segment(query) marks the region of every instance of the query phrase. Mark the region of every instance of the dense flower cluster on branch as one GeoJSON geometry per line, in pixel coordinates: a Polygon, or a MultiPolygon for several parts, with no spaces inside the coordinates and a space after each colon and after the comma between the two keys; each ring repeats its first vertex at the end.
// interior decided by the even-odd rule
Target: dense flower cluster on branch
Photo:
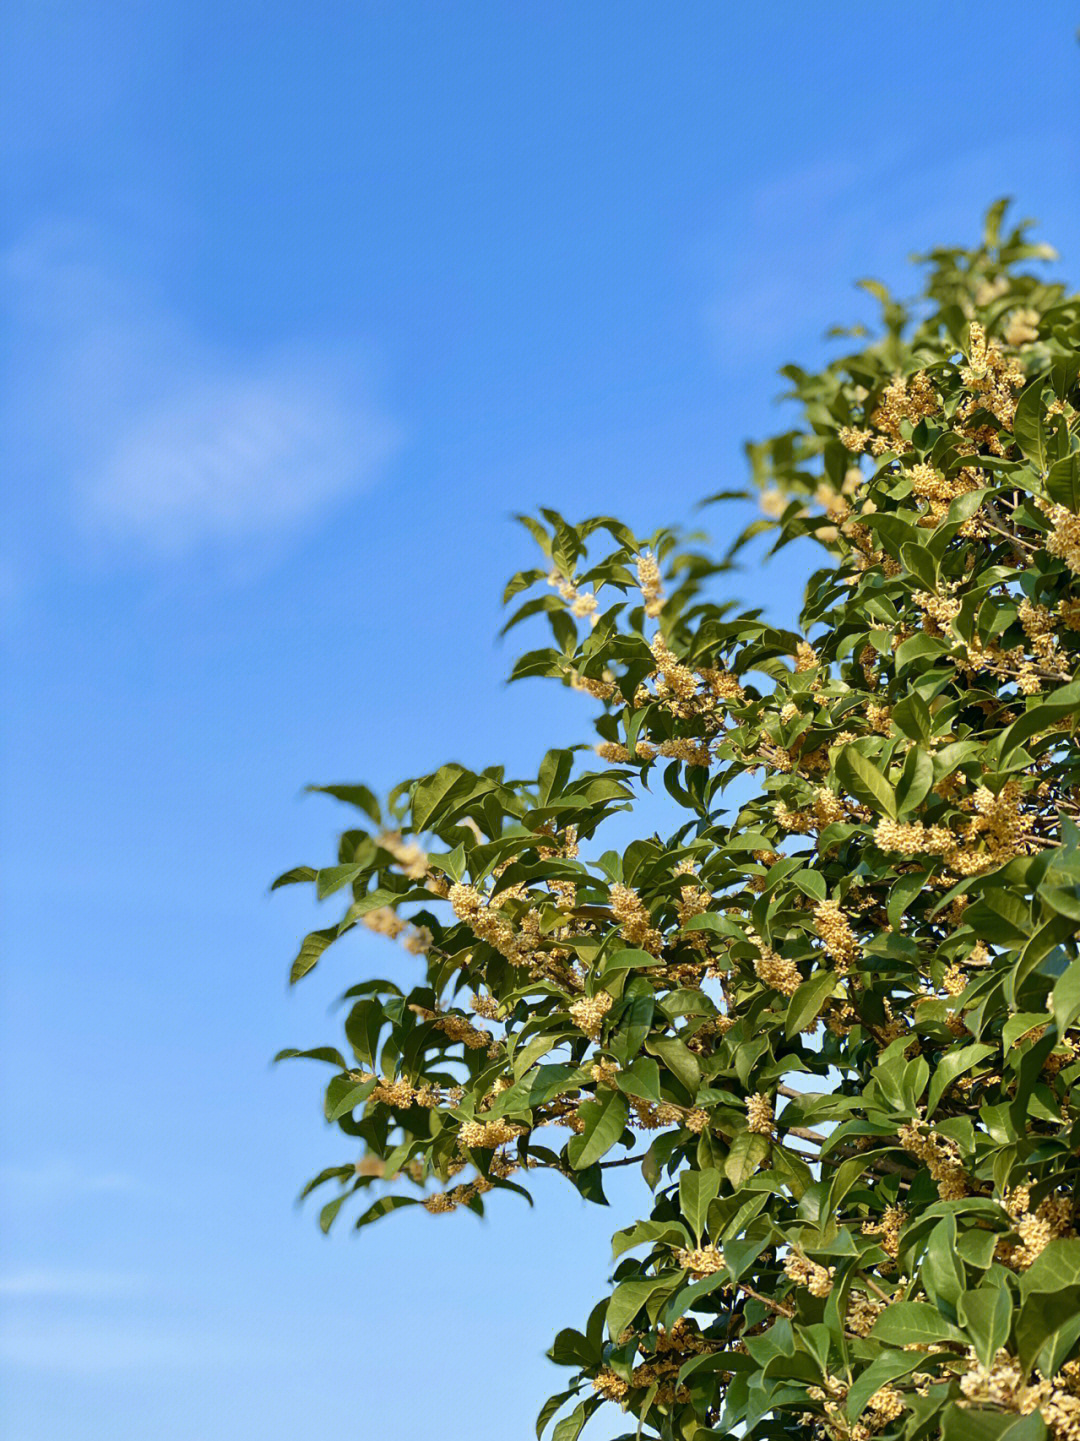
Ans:
{"type": "Polygon", "coordinates": [[[507,600],[524,597],[509,623],[546,621],[552,642],[521,656],[514,677],[550,677],[596,703],[596,746],[552,749],[529,780],[452,764],[398,787],[383,806],[360,784],[320,788],[365,813],[370,827],[345,831],[335,864],[281,876],[349,901],[339,922],[304,939],[293,980],[358,925],[396,939],[395,980],[366,980],[346,992],[348,1058],[328,1045],[301,1052],[333,1067],[324,1107],[353,1152],[306,1187],[337,1187],[320,1218],[327,1229],[352,1196],[375,1190],[358,1227],[405,1206],[480,1212],[499,1191],[526,1193],[531,1170],[552,1169],[597,1202],[609,1167],[637,1166],[652,1210],[615,1235],[612,1287],[581,1329],[560,1332],[550,1354],[573,1375],[540,1419],[569,1441],[605,1406],[627,1435],[682,1441],[735,1435],[813,1441],[1080,1440],[1080,863],[1080,391],[1080,300],[1030,271],[1048,252],[1003,225],[997,206],[978,249],[934,251],[923,296],[909,307],[870,283],[883,308],[881,336],[815,374],[788,368],[801,423],[748,451],[761,514],[719,559],[664,531],[642,539],[608,516],[573,525],[551,510],[524,519],[544,558],[509,582],[507,600]],[[709,585],[759,535],[822,548],[796,629],[709,599],[709,585]],[[676,830],[604,850],[603,826],[657,777],[682,816],[676,830]]]}

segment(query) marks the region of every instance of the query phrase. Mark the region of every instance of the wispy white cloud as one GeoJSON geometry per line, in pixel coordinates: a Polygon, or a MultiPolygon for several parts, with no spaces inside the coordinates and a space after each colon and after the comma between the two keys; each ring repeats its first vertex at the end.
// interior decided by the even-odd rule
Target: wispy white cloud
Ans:
{"type": "Polygon", "coordinates": [[[65,1160],[58,1159],[34,1165],[21,1165],[11,1164],[0,1167],[0,1190],[9,1200],[30,1199],[36,1203],[49,1196],[61,1198],[77,1195],[136,1191],[140,1182],[128,1173],[79,1166],[65,1160]]]}
{"type": "Polygon", "coordinates": [[[134,1295],[146,1290],[146,1278],[136,1275],[109,1271],[41,1268],[24,1270],[0,1277],[0,1297],[31,1300],[46,1298],[97,1299],[134,1295]]]}
{"type": "Polygon", "coordinates": [[[10,292],[13,296],[14,373],[6,428],[29,481],[58,488],[53,509],[79,522],[86,537],[155,555],[187,553],[287,534],[327,513],[333,504],[375,480],[400,441],[400,434],[374,398],[370,365],[359,347],[293,342],[254,355],[216,345],[189,327],[161,296],[124,282],[86,234],[54,226],[26,238],[5,256],[10,292]]]}
{"type": "Polygon", "coordinates": [[[13,1369],[92,1378],[120,1373],[209,1369],[255,1362],[261,1365],[274,1360],[275,1344],[270,1336],[248,1337],[240,1333],[194,1326],[188,1327],[163,1324],[156,1320],[109,1322],[97,1318],[85,1321],[60,1318],[35,1324],[9,1324],[0,1329],[0,1361],[13,1369]]]}
{"type": "Polygon", "coordinates": [[[896,282],[901,295],[917,289],[916,276],[905,267],[909,254],[942,244],[976,242],[984,209],[1003,193],[1023,194],[1033,138],[1006,134],[979,147],[943,153],[931,161],[913,150],[910,138],[885,144],[876,131],[863,150],[825,155],[806,166],[761,177],[757,183],[728,196],[725,242],[711,248],[724,270],[715,276],[704,310],[705,327],[722,367],[735,372],[749,360],[793,359],[817,341],[829,324],[876,320],[877,306],[852,288],[857,278],[871,276],[896,282]]]}

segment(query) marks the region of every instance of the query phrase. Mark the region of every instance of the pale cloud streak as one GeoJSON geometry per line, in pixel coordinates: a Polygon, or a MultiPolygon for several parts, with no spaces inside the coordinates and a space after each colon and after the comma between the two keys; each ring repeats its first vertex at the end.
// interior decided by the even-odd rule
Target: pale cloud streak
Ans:
{"type": "Polygon", "coordinates": [[[0,1298],[34,1300],[45,1298],[96,1299],[135,1295],[146,1289],[145,1277],[124,1273],[90,1270],[40,1268],[25,1270],[0,1277],[0,1298]]]}
{"type": "Polygon", "coordinates": [[[286,535],[316,522],[336,505],[378,479],[402,438],[375,398],[369,358],[360,346],[295,341],[254,353],[215,344],[186,323],[161,296],[125,282],[86,234],[54,226],[28,237],[5,256],[10,292],[13,296],[14,383],[9,392],[6,440],[28,480],[51,491],[55,518],[76,523],[86,541],[146,557],[181,556],[205,549],[222,550],[286,535]]]}
{"type": "Polygon", "coordinates": [[[0,1188],[7,1199],[24,1200],[39,1204],[44,1199],[49,1198],[61,1200],[72,1195],[99,1194],[112,1194],[136,1190],[139,1184],[135,1178],[124,1172],[84,1168],[63,1160],[55,1160],[36,1165],[6,1165],[0,1168],[0,1188]]]}
{"type": "Polygon", "coordinates": [[[92,1378],[121,1373],[207,1369],[286,1360],[271,1337],[250,1338],[200,1328],[177,1327],[151,1320],[144,1322],[59,1319],[49,1322],[10,1324],[0,1329],[0,1361],[16,1371],[45,1372],[92,1378]]]}
{"type": "MultiPolygon", "coordinates": [[[[812,164],[770,176],[729,196],[723,243],[711,242],[712,253],[722,257],[723,273],[716,275],[702,317],[721,369],[737,373],[749,361],[802,359],[832,323],[877,322],[878,306],[854,288],[857,279],[868,276],[894,282],[899,295],[912,294],[920,285],[917,272],[906,264],[910,253],[938,245],[978,243],[984,210],[1002,194],[1022,194],[1034,138],[1007,134],[980,147],[915,162],[909,140],[882,151],[878,137],[862,157],[852,151],[823,156],[812,164]]],[[[1008,217],[1013,225],[1025,212],[1022,201],[1008,217]]]]}

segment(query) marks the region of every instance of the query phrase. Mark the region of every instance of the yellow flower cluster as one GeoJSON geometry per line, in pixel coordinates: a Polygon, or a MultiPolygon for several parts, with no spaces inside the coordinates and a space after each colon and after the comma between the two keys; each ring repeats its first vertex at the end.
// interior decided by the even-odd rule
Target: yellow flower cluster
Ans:
{"type": "Polygon", "coordinates": [[[965,467],[951,477],[947,477],[930,463],[922,462],[911,467],[906,473],[915,496],[926,502],[927,508],[923,518],[923,524],[938,525],[945,517],[951,502],[960,496],[980,487],[980,477],[978,471],[965,467]]]}
{"type": "Polygon", "coordinates": [[[616,695],[617,691],[613,675],[609,680],[610,672],[605,672],[605,676],[600,679],[590,678],[573,669],[567,669],[566,674],[571,688],[589,695],[593,698],[605,702],[611,699],[616,695]]]}
{"type": "Polygon", "coordinates": [[[618,1062],[602,1059],[591,1066],[591,1077],[597,1085],[611,1087],[616,1084],[616,1077],[620,1069],[618,1062]]]}
{"type": "Polygon", "coordinates": [[[1016,410],[1016,391],[1023,387],[1025,376],[1021,363],[1014,357],[1007,357],[993,341],[987,339],[984,328],[978,321],[971,321],[969,329],[969,364],[961,369],[961,381],[971,393],[957,408],[957,420],[967,421],[976,409],[988,410],[1005,428],[1011,428],[1016,410]]]}
{"type": "Polygon", "coordinates": [[[629,1383],[618,1376],[609,1368],[604,1367],[592,1380],[592,1385],[595,1391],[607,1401],[622,1401],[626,1396],[629,1390],[629,1383]]]}
{"type": "Polygon", "coordinates": [[[714,700],[721,702],[740,702],[745,700],[745,692],[735,676],[727,669],[703,667],[698,673],[708,688],[714,700]]]}
{"type": "Polygon", "coordinates": [[[1080,576],[1080,514],[1073,513],[1063,506],[1055,503],[1045,508],[1052,528],[1045,542],[1045,548],[1052,555],[1063,560],[1065,564],[1072,573],[1080,576]]]}
{"type": "Polygon", "coordinates": [[[891,707],[873,702],[869,702],[866,709],[867,719],[871,729],[878,733],[886,736],[890,734],[891,726],[891,707]]]}
{"type": "Polygon", "coordinates": [[[360,922],[368,929],[392,939],[401,939],[402,944],[410,953],[418,955],[427,953],[433,945],[434,938],[430,928],[424,925],[416,926],[400,917],[389,907],[379,907],[363,915],[360,922]]]}
{"type": "Polygon", "coordinates": [[[865,1337],[869,1334],[877,1318],[885,1308],[885,1303],[870,1297],[862,1290],[853,1290],[849,1293],[845,1318],[845,1328],[859,1336],[865,1337]]]}
{"type": "Polygon", "coordinates": [[[594,593],[579,591],[574,583],[565,577],[557,570],[552,570],[547,577],[548,584],[555,589],[574,615],[579,618],[588,618],[592,627],[598,623],[598,602],[594,593]]]}
{"type": "Polygon", "coordinates": [[[956,847],[956,839],[946,826],[927,826],[918,822],[898,822],[887,818],[881,820],[875,828],[874,839],[877,846],[883,850],[894,851],[907,856],[920,854],[945,855],[956,847]]]}
{"type": "MultiPolygon", "coordinates": [[[[511,922],[489,905],[485,897],[471,884],[457,883],[449,888],[448,897],[456,916],[468,925],[478,939],[485,941],[512,963],[520,964],[523,957],[536,950],[539,942],[539,916],[535,913],[527,913],[522,920],[520,930],[516,931],[511,922]]],[[[504,891],[501,898],[508,899],[511,893],[504,891]]]]}
{"type": "Polygon", "coordinates": [[[806,1288],[813,1297],[824,1298],[832,1292],[835,1271],[834,1267],[823,1267],[798,1252],[792,1251],[786,1257],[783,1264],[786,1275],[795,1284],[806,1288]]]}
{"type": "Polygon", "coordinates": [[[613,999],[606,991],[601,991],[592,997],[581,997],[570,1006],[569,1013],[573,1024],[591,1039],[595,1039],[600,1035],[604,1019],[613,1004],[613,999]]]}
{"type": "Polygon", "coordinates": [[[931,379],[926,373],[920,371],[908,378],[898,375],[885,387],[877,406],[870,418],[872,426],[880,433],[871,441],[871,452],[879,456],[891,450],[901,452],[907,448],[902,429],[903,421],[909,421],[913,427],[922,419],[934,415],[941,407],[931,379]]]}
{"type": "Polygon", "coordinates": [[[747,1130],[752,1133],[771,1135],[774,1123],[773,1107],[771,1099],[761,1092],[750,1095],[746,1100],[747,1122],[747,1130]]]}
{"type": "Polygon", "coordinates": [[[858,956],[860,949],[858,941],[838,902],[830,899],[816,903],[813,912],[815,928],[829,957],[834,961],[839,972],[844,973],[858,956]]]}
{"type": "Polygon", "coordinates": [[[484,1177],[479,1177],[473,1182],[455,1187],[448,1192],[438,1193],[426,1199],[422,1204],[430,1214],[444,1214],[449,1213],[466,1204],[477,1196],[484,1194],[493,1189],[493,1183],[484,1177]]]}
{"type": "Polygon", "coordinates": [[[798,642],[795,653],[795,672],[799,673],[814,669],[819,665],[819,658],[814,647],[805,640],[798,642]]]}
{"type": "Polygon", "coordinates": [[[683,1121],[684,1109],[667,1102],[654,1103],[635,1097],[630,1097],[631,1117],[631,1125],[646,1130],[660,1129],[665,1126],[679,1124],[683,1121]]]}
{"type": "Polygon", "coordinates": [[[493,1040],[491,1033],[474,1027],[466,1017],[452,1014],[434,1017],[435,1028],[443,1033],[452,1043],[463,1043],[467,1049],[478,1050],[490,1048],[493,1040]]]}
{"type": "Polygon", "coordinates": [[[679,660],[670,649],[661,633],[657,632],[649,644],[657,665],[656,695],[677,715],[691,714],[693,707],[689,705],[697,697],[698,681],[693,671],[679,660]]]}
{"type": "Polygon", "coordinates": [[[627,764],[633,760],[638,763],[655,759],[657,748],[647,741],[637,740],[635,750],[635,756],[631,758],[628,748],[619,742],[600,742],[594,746],[595,753],[602,759],[614,764],[627,764]]]}
{"type": "Polygon", "coordinates": [[[995,862],[1003,862],[1022,851],[1026,822],[1020,808],[1022,792],[1019,783],[1014,779],[1009,779],[995,795],[985,786],[979,786],[973,795],[976,815],[971,824],[971,834],[982,833],[987,841],[995,862]]]}
{"type": "Polygon", "coordinates": [[[1038,661],[1052,664],[1055,658],[1054,653],[1057,647],[1057,637],[1056,632],[1058,617],[1045,606],[1035,603],[1025,596],[1020,602],[1018,608],[1018,617],[1030,644],[1031,650],[1038,661]]]}
{"type": "Polygon", "coordinates": [[[1067,1196],[1048,1195],[1032,1210],[1029,1186],[1023,1185],[1005,1191],[1001,1204],[1012,1222],[1020,1241],[1016,1244],[1006,1241],[999,1242],[995,1250],[995,1258],[1015,1270],[1025,1270],[1035,1261],[1051,1240],[1073,1235],[1071,1200],[1067,1196]]]}
{"type": "Polygon", "coordinates": [[[1003,336],[1005,342],[1012,347],[1020,347],[1035,341],[1038,337],[1040,318],[1039,311],[1029,307],[1022,307],[1009,314],[1003,336]]]}
{"type": "Polygon", "coordinates": [[[902,1415],[906,1407],[902,1393],[892,1386],[885,1386],[871,1396],[867,1403],[866,1409],[873,1418],[875,1425],[884,1425],[902,1415]]]}
{"type": "Polygon", "coordinates": [[[705,742],[689,738],[680,738],[676,737],[661,743],[657,749],[657,754],[661,757],[677,759],[694,766],[709,767],[711,760],[710,750],[705,742]]]}
{"type": "Polygon", "coordinates": [[[925,1164],[938,1188],[941,1200],[955,1200],[970,1194],[970,1186],[961,1158],[960,1148],[954,1140],[932,1130],[923,1120],[898,1127],[898,1137],[903,1148],[925,1164]]]}
{"type": "Polygon", "coordinates": [[[406,842],[398,830],[379,834],[376,839],[379,846],[390,853],[403,873],[410,879],[422,880],[426,877],[428,869],[428,855],[416,841],[406,842]]]}
{"type": "MultiPolygon", "coordinates": [[[[406,1109],[413,1105],[419,1105],[427,1109],[434,1109],[440,1106],[460,1101],[465,1093],[459,1086],[444,1090],[427,1082],[418,1088],[404,1078],[379,1078],[368,1099],[373,1102],[406,1109]]],[[[349,1078],[359,1083],[363,1083],[374,1079],[372,1072],[349,1072],[349,1078]]]]}
{"type": "Polygon", "coordinates": [[[849,809],[843,799],[825,787],[817,787],[815,791],[811,809],[816,826],[822,828],[830,824],[848,819],[849,809]]]}
{"type": "Polygon", "coordinates": [[[688,1249],[680,1248],[675,1253],[676,1264],[691,1273],[695,1280],[718,1272],[724,1268],[725,1263],[722,1251],[712,1244],[701,1247],[688,1249]]]}
{"type": "Polygon", "coordinates": [[[526,1133],[527,1127],[501,1119],[484,1122],[475,1120],[463,1122],[458,1133],[458,1141],[463,1147],[495,1150],[498,1146],[506,1144],[526,1133]]]}
{"type": "Polygon", "coordinates": [[[616,882],[610,888],[610,903],[614,918],[621,925],[624,939],[632,947],[638,947],[658,956],[663,948],[663,938],[659,930],[653,927],[649,911],[635,889],[616,882]]]}
{"type": "Polygon", "coordinates": [[[650,552],[644,552],[637,560],[637,579],[645,604],[646,615],[651,618],[656,618],[662,611],[665,600],[659,567],[655,557],[650,552]]]}
{"type": "Polygon", "coordinates": [[[879,1236],[882,1249],[891,1257],[895,1258],[899,1252],[901,1233],[907,1218],[906,1208],[899,1205],[888,1205],[878,1221],[865,1221],[861,1229],[864,1234],[879,1236]]]}
{"type": "Polygon", "coordinates": [[[790,959],[782,957],[767,947],[763,947],[760,954],[754,961],[755,975],[766,985],[786,996],[792,996],[802,982],[802,977],[796,964],[790,959]]]}
{"type": "Polygon", "coordinates": [[[862,429],[851,426],[843,426],[838,430],[838,435],[841,442],[848,450],[856,453],[864,450],[873,438],[873,431],[869,429],[862,429]]]}

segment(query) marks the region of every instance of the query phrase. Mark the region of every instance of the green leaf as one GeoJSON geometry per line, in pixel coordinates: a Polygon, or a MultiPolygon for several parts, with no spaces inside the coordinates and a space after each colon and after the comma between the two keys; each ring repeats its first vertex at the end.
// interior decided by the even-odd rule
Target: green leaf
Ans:
{"type": "Polygon", "coordinates": [[[721,1178],[719,1172],[714,1171],[684,1170],[679,1177],[679,1200],[681,1209],[694,1234],[695,1239],[699,1244],[704,1230],[709,1205],[719,1193],[721,1178]]]}
{"type": "Polygon", "coordinates": [[[420,1204],[419,1200],[414,1197],[398,1195],[386,1195],[375,1201],[359,1218],[355,1224],[354,1229],[359,1230],[384,1216],[402,1208],[420,1204]]]}
{"type": "Polygon", "coordinates": [[[1078,1304],[1080,1289],[1075,1286],[1067,1286],[1053,1293],[1033,1293],[1025,1299],[1016,1323],[1015,1350],[1023,1365],[1030,1367],[1046,1343],[1058,1333],[1069,1329],[1080,1320],[1078,1304]]]}
{"type": "Polygon", "coordinates": [[[1022,392],[1018,400],[1013,421],[1013,435],[1022,453],[1041,474],[1046,462],[1045,433],[1043,422],[1044,407],[1042,396],[1047,376],[1041,375],[1029,384],[1022,392]]]}
{"type": "Polygon", "coordinates": [[[923,589],[932,593],[937,590],[937,566],[932,554],[923,543],[914,542],[901,545],[900,557],[904,566],[920,583],[923,589]]]}
{"type": "Polygon", "coordinates": [[[580,1332],[572,1328],[564,1328],[556,1336],[552,1345],[547,1354],[556,1364],[563,1365],[588,1366],[598,1363],[602,1357],[602,1352],[591,1344],[589,1340],[580,1332]]]}
{"type": "Polygon", "coordinates": [[[368,869],[364,866],[352,864],[321,868],[317,873],[316,878],[317,899],[321,900],[326,898],[354,880],[368,869]]]}
{"type": "Polygon", "coordinates": [[[964,1291],[959,1297],[957,1307],[960,1321],[971,1337],[979,1360],[985,1367],[990,1367],[998,1350],[1006,1344],[1012,1324],[1012,1305],[1011,1294],[1006,1286],[987,1285],[977,1290],[964,1291]]]}
{"type": "Polygon", "coordinates": [[[361,784],[338,784],[325,786],[308,785],[305,790],[310,793],[322,793],[363,810],[377,825],[381,820],[381,809],[375,796],[369,788],[361,784]]]}
{"type": "Polygon", "coordinates": [[[885,777],[872,762],[850,744],[837,752],[834,764],[836,774],[846,789],[859,800],[873,809],[895,819],[897,815],[897,804],[895,792],[885,777]]]}
{"type": "Polygon", "coordinates": [[[785,1021],[785,1035],[790,1039],[804,1030],[819,1014],[826,1001],[830,998],[836,988],[837,980],[834,972],[822,970],[801,983],[789,1000],[785,1021]]]}
{"type": "Polygon", "coordinates": [[[895,1302],[878,1316],[870,1334],[872,1338],[890,1345],[901,1347],[911,1344],[930,1344],[952,1340],[963,1342],[965,1338],[962,1332],[939,1312],[936,1307],[925,1302],[895,1302]]]}
{"type": "Polygon", "coordinates": [[[902,642],[895,654],[896,671],[898,675],[913,664],[938,658],[948,650],[948,644],[940,638],[924,634],[917,634],[902,642]]]}
{"type": "Polygon", "coordinates": [[[1056,982],[1052,993],[1053,1015],[1059,1035],[1063,1037],[1066,1031],[1080,1013],[1080,959],[1072,961],[1056,982]]]}
{"type": "Polygon", "coordinates": [[[319,1225],[323,1234],[327,1234],[333,1222],[341,1208],[352,1192],[347,1190],[322,1207],[319,1216],[319,1225]]]}
{"type": "Polygon", "coordinates": [[[614,1088],[606,1088],[597,1099],[581,1103],[577,1112],[585,1124],[585,1129],[581,1134],[573,1136],[568,1144],[567,1153],[574,1170],[583,1170],[597,1161],[619,1140],[629,1115],[629,1105],[624,1095],[614,1088]]]}
{"type": "Polygon", "coordinates": [[[345,1115],[350,1113],[359,1105],[366,1101],[377,1084],[377,1077],[371,1077],[365,1081],[352,1084],[332,1105],[326,1112],[327,1121],[333,1123],[345,1115]]]}
{"type": "Polygon", "coordinates": [[[1047,1435],[1045,1425],[1038,1410],[1020,1419],[1013,1413],[969,1408],[953,1403],[942,1414],[941,1441],[1044,1441],[1047,1435]]]}
{"type": "Polygon", "coordinates": [[[493,1120],[506,1115],[529,1111],[581,1085],[588,1076],[588,1070],[566,1063],[550,1063],[531,1070],[498,1096],[487,1114],[493,1120]]]}
{"type": "Polygon", "coordinates": [[[578,1387],[573,1387],[567,1390],[552,1396],[545,1402],[538,1415],[536,1423],[536,1436],[539,1441],[549,1422],[567,1400],[578,1394],[578,1387]]]}
{"type": "Polygon", "coordinates": [[[965,910],[964,920],[980,938],[1004,947],[1023,945],[1032,933],[1030,905],[1019,896],[1000,885],[990,885],[980,900],[965,910]]]}
{"type": "Polygon", "coordinates": [[[1045,482],[1045,487],[1050,499],[1075,514],[1080,512],[1080,453],[1074,453],[1055,462],[1048,471],[1045,482]]]}
{"type": "Polygon", "coordinates": [[[570,1415],[562,1419],[555,1427],[552,1433],[552,1441],[576,1441],[588,1418],[589,1414],[587,1401],[581,1401],[570,1415]]]}
{"type": "Polygon", "coordinates": [[[907,755],[896,788],[896,801],[898,814],[903,815],[914,811],[925,799],[930,792],[934,783],[934,768],[930,755],[915,746],[907,755]]]}
{"type": "Polygon", "coordinates": [[[309,883],[316,879],[317,871],[309,866],[298,866],[284,873],[275,879],[271,886],[272,891],[290,884],[309,883]]]}
{"type": "Polygon", "coordinates": [[[735,1135],[724,1163],[724,1173],[733,1186],[737,1189],[743,1185],[764,1161],[768,1156],[770,1148],[770,1141],[768,1137],[757,1132],[743,1131],[735,1135]]]}
{"type": "Polygon", "coordinates": [[[1080,710],[1080,681],[1074,681],[1044,696],[1006,729],[1001,738],[998,753],[1000,766],[1004,766],[1014,751],[1019,748],[1040,731],[1047,729],[1059,720],[1076,715],[1080,710]]]}
{"type": "Polygon", "coordinates": [[[625,1281],[617,1286],[608,1304],[606,1316],[607,1327],[610,1335],[614,1341],[629,1326],[643,1306],[659,1293],[668,1294],[678,1283],[680,1278],[668,1275],[663,1277],[650,1277],[625,1281]]]}
{"type": "Polygon", "coordinates": [[[945,1090],[959,1077],[996,1051],[996,1046],[983,1043],[973,1043],[955,1050],[946,1051],[934,1071],[930,1082],[927,1103],[927,1117],[933,1114],[945,1090]]]}
{"type": "Polygon", "coordinates": [[[661,1099],[659,1067],[657,1061],[647,1056],[639,1056],[628,1069],[619,1071],[616,1075],[616,1084],[625,1094],[658,1103],[661,1099]]]}
{"type": "Polygon", "coordinates": [[[305,1050],[301,1050],[294,1048],[287,1048],[280,1051],[273,1058],[274,1064],[284,1059],[299,1058],[308,1058],[332,1064],[342,1070],[346,1069],[346,1063],[340,1051],[331,1047],[318,1047],[305,1050]]]}
{"type": "Polygon", "coordinates": [[[926,702],[918,692],[912,690],[892,707],[891,716],[893,722],[900,731],[911,740],[927,743],[933,734],[932,718],[926,702]]]}
{"type": "Polygon", "coordinates": [[[654,967],[665,964],[664,960],[656,957],[645,951],[631,948],[612,951],[604,962],[601,973],[605,976],[616,971],[654,967]]]}
{"type": "Polygon", "coordinates": [[[848,1395],[845,1408],[848,1418],[853,1421],[858,1419],[872,1395],[886,1385],[925,1365],[925,1356],[895,1351],[890,1351],[881,1355],[859,1375],[848,1395]]]}
{"type": "Polygon", "coordinates": [[[339,935],[337,926],[311,932],[305,938],[290,970],[290,984],[294,984],[314,968],[325,951],[339,935]]]}
{"type": "Polygon", "coordinates": [[[917,896],[925,889],[928,878],[926,873],[915,871],[899,878],[891,888],[887,905],[887,918],[889,923],[895,930],[899,929],[902,919],[908,908],[917,896]]]}
{"type": "Polygon", "coordinates": [[[658,1037],[650,1036],[646,1042],[646,1049],[652,1054],[658,1057],[663,1064],[684,1086],[693,1096],[696,1092],[700,1083],[701,1072],[699,1062],[683,1041],[675,1037],[658,1037]]]}
{"type": "Polygon", "coordinates": [[[1051,1240],[1032,1264],[1020,1277],[1021,1294],[1026,1297],[1034,1293],[1051,1292],[1080,1284],[1080,1237],[1051,1240]]]}
{"type": "Polygon", "coordinates": [[[462,766],[450,763],[422,780],[416,787],[412,802],[412,817],[414,830],[418,833],[428,828],[428,824],[454,790],[468,774],[462,766]]]}
{"type": "Polygon", "coordinates": [[[956,1251],[957,1235],[956,1220],[954,1214],[948,1214],[938,1221],[931,1231],[921,1268],[920,1277],[924,1287],[933,1300],[954,1307],[966,1284],[964,1267],[956,1251]]]}

